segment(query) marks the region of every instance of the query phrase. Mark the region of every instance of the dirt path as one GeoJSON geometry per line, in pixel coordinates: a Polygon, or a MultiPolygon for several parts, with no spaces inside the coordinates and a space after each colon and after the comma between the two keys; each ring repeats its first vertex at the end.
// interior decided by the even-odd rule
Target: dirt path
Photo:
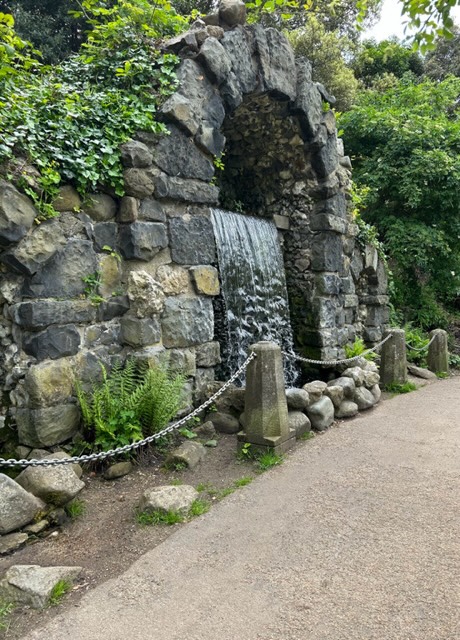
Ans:
{"type": "Polygon", "coordinates": [[[186,525],[131,566],[126,572],[87,593],[77,606],[63,612],[43,628],[28,634],[27,640],[62,640],[67,638],[185,640],[454,640],[460,637],[460,546],[458,533],[460,521],[460,380],[454,377],[384,403],[379,408],[305,443],[281,466],[260,477],[219,504],[206,515],[186,525]]]}

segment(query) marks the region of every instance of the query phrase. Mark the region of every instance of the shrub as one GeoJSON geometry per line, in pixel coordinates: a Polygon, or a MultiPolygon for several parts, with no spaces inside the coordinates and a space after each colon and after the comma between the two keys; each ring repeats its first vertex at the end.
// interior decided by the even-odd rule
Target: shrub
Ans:
{"type": "Polygon", "coordinates": [[[346,357],[347,359],[362,355],[366,359],[371,361],[377,358],[377,353],[373,352],[363,355],[367,349],[367,348],[362,339],[358,337],[352,345],[346,345],[344,346],[346,357]]]}
{"type": "Polygon", "coordinates": [[[124,366],[116,363],[110,375],[101,363],[102,383],[92,385],[91,392],[86,392],[80,382],[76,381],[76,391],[81,410],[87,437],[97,449],[106,450],[126,445],[158,432],[175,416],[183,404],[182,396],[184,384],[184,375],[171,372],[164,368],[158,367],[147,368],[139,366],[134,359],[129,359],[124,366]]]}

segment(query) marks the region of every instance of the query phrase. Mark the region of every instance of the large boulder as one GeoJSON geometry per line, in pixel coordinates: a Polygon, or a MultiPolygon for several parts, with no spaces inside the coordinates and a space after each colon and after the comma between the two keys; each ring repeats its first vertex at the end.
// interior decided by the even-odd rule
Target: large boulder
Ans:
{"type": "Polygon", "coordinates": [[[219,412],[208,413],[206,417],[206,421],[211,421],[217,431],[221,433],[233,434],[238,432],[240,430],[239,423],[238,419],[228,413],[219,412]]]}
{"type": "Polygon", "coordinates": [[[139,502],[139,511],[149,513],[157,511],[166,513],[172,511],[183,514],[187,513],[193,503],[200,495],[195,488],[189,485],[181,485],[177,486],[161,486],[146,490],[143,494],[139,502]]]}
{"type": "Polygon", "coordinates": [[[327,385],[325,382],[317,380],[306,384],[301,388],[308,393],[309,397],[309,405],[313,404],[320,400],[327,385]]]}
{"type": "Polygon", "coordinates": [[[15,416],[18,428],[18,437],[21,444],[34,447],[51,446],[64,442],[72,437],[78,429],[80,421],[80,413],[77,407],[72,404],[60,404],[49,407],[45,407],[38,409],[20,409],[16,410],[15,416]]]}
{"type": "Polygon", "coordinates": [[[45,504],[39,499],[27,491],[16,482],[4,474],[0,474],[0,535],[6,534],[19,528],[31,522],[39,513],[45,509],[45,504]]]}
{"type": "Polygon", "coordinates": [[[75,580],[82,571],[82,567],[53,566],[55,567],[42,567],[38,565],[13,565],[6,572],[4,576],[0,581],[0,598],[9,601],[29,606],[36,609],[40,609],[46,607],[49,603],[50,597],[54,588],[58,582],[63,581],[71,583],[75,580]]]}
{"type": "Polygon", "coordinates": [[[335,386],[333,387],[339,386],[343,388],[345,398],[349,399],[353,398],[356,387],[354,380],[350,377],[341,377],[334,380],[329,381],[327,385],[329,387],[335,386]]]}
{"type": "Polygon", "coordinates": [[[302,411],[308,406],[309,402],[309,396],[308,392],[304,389],[292,388],[287,388],[286,391],[286,396],[288,407],[291,410],[302,411]]]}
{"type": "Polygon", "coordinates": [[[334,406],[330,398],[325,395],[316,402],[307,408],[307,414],[311,422],[313,428],[319,431],[325,430],[334,422],[334,406]]]}
{"type": "Polygon", "coordinates": [[[369,390],[364,387],[358,387],[355,392],[354,398],[354,402],[357,404],[360,411],[370,409],[376,403],[376,399],[375,399],[373,394],[369,390]]]}
{"type": "Polygon", "coordinates": [[[302,411],[294,410],[289,410],[288,415],[288,421],[289,429],[295,431],[296,437],[299,438],[306,433],[311,430],[311,424],[309,418],[302,411]]]}
{"type": "Polygon", "coordinates": [[[16,480],[22,487],[45,502],[58,506],[64,505],[71,500],[83,489],[85,485],[76,475],[70,464],[64,465],[50,466],[46,465],[34,467],[29,467],[20,473],[16,480]]]}
{"type": "Polygon", "coordinates": [[[359,412],[358,406],[356,403],[349,400],[344,400],[341,404],[339,408],[336,410],[335,415],[336,418],[350,418],[355,416],[359,412]]]}

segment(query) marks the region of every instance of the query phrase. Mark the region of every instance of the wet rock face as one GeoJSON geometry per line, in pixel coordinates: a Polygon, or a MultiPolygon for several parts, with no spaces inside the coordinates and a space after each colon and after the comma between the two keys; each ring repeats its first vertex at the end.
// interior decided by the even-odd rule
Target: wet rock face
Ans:
{"type": "MultiPolygon", "coordinates": [[[[271,218],[277,225],[284,255],[291,315],[298,351],[309,357],[328,359],[343,355],[343,346],[361,335],[368,343],[380,340],[388,321],[386,268],[373,247],[362,250],[356,241],[357,229],[346,212],[350,173],[332,112],[324,110],[324,101],[334,102],[324,87],[315,83],[309,62],[296,60],[286,38],[277,30],[245,24],[245,4],[240,0],[222,0],[216,12],[165,44],[165,49],[179,55],[178,88],[161,106],[161,117],[170,135],[139,132],[121,147],[126,193],[120,198],[108,189],[82,196],[70,185],[62,185],[54,204],[61,216],[35,226],[36,211],[31,200],[6,181],[0,180],[0,392],[10,394],[10,411],[25,445],[50,447],[72,437],[77,427],[74,379],[76,374],[86,386],[100,375],[100,362],[109,368],[117,358],[134,354],[141,359],[181,366],[190,377],[189,396],[199,399],[214,379],[214,369],[226,355],[221,318],[220,277],[210,207],[217,206],[271,218]]],[[[345,391],[333,390],[324,395],[323,389],[288,393],[291,410],[301,411],[326,397],[338,408],[354,399],[356,383],[345,375],[336,384],[345,391]]],[[[370,371],[365,382],[375,390],[376,382],[370,371]]],[[[6,409],[0,409],[3,423],[6,409]]]]}

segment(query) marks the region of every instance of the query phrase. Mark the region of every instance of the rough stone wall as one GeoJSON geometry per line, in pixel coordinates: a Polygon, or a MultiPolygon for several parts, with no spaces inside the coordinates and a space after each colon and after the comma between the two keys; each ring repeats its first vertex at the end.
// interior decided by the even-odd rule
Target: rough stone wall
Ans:
{"type": "Polygon", "coordinates": [[[195,24],[192,30],[166,45],[181,56],[178,90],[164,104],[161,115],[171,134],[159,138],[143,132],[123,146],[126,195],[118,200],[106,193],[90,194],[82,202],[71,186],[64,186],[55,205],[61,216],[35,226],[36,213],[30,201],[10,184],[0,181],[0,239],[1,253],[0,316],[0,384],[3,394],[2,417],[9,413],[18,430],[21,443],[30,446],[52,446],[73,436],[80,420],[74,398],[73,375],[87,383],[100,375],[100,361],[110,366],[114,359],[131,354],[147,362],[166,362],[185,371],[189,378],[187,398],[190,405],[214,377],[214,367],[220,360],[220,348],[214,330],[213,300],[220,292],[210,208],[221,201],[242,207],[243,212],[273,217],[281,232],[295,336],[302,353],[327,358],[340,354],[343,345],[361,334],[370,342],[377,340],[387,319],[385,274],[374,254],[362,252],[355,241],[356,229],[346,213],[350,163],[338,141],[333,112],[323,109],[323,100],[333,101],[322,86],[312,82],[309,62],[296,60],[285,38],[277,30],[233,24],[227,13],[226,21],[212,18],[213,25],[195,24]],[[214,159],[225,152],[222,176],[215,177],[214,159]]]}

